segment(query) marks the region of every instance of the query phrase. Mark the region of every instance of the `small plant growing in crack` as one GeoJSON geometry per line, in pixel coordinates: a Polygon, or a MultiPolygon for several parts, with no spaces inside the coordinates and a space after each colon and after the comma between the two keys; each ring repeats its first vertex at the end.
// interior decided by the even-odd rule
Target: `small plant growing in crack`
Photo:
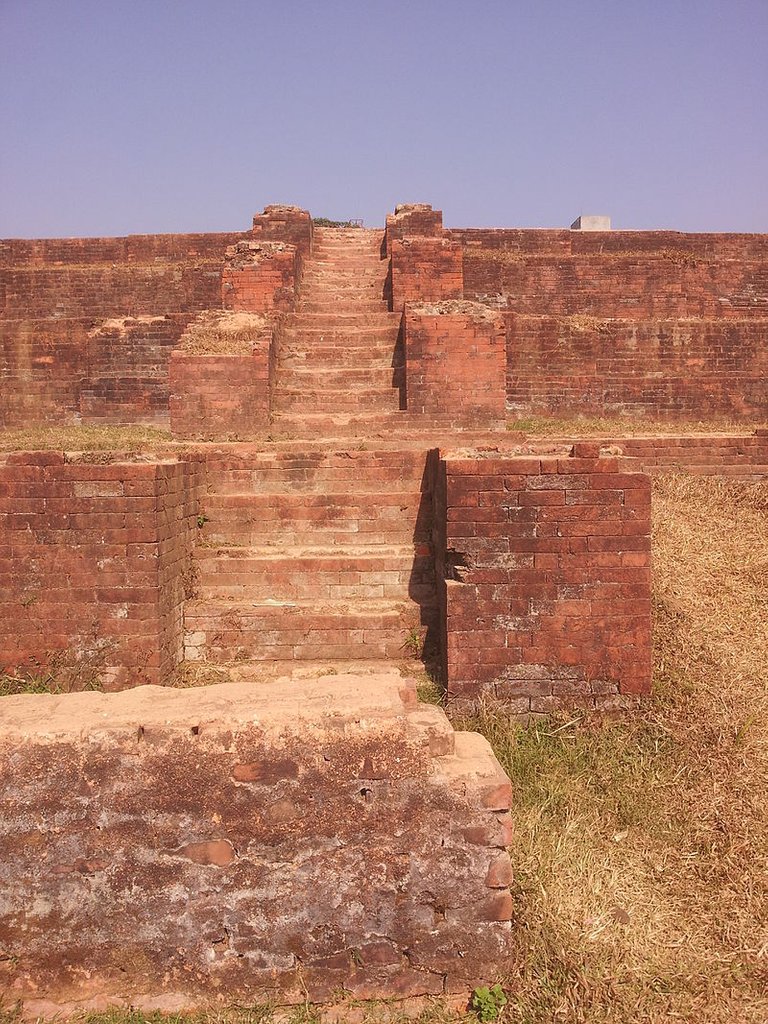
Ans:
{"type": "Polygon", "coordinates": [[[200,513],[197,517],[197,524],[198,528],[202,529],[204,527],[205,523],[209,521],[209,518],[204,513],[200,513]]]}
{"type": "Polygon", "coordinates": [[[421,633],[416,627],[412,627],[408,632],[401,648],[409,653],[412,657],[417,658],[421,655],[423,643],[421,633]]]}
{"type": "Polygon", "coordinates": [[[471,996],[470,1005],[471,1010],[476,1014],[480,1021],[486,1022],[498,1020],[507,1002],[507,998],[500,984],[496,983],[492,986],[483,986],[475,988],[471,996]]]}

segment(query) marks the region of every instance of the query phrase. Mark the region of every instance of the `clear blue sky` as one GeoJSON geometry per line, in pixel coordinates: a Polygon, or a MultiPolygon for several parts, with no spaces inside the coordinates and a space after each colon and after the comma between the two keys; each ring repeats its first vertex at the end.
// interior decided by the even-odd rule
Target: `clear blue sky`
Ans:
{"type": "Polygon", "coordinates": [[[0,0],[0,238],[247,228],[252,213],[273,202],[297,203],[318,216],[362,218],[377,226],[396,202],[423,201],[443,209],[446,226],[566,226],[580,213],[607,213],[617,228],[768,231],[768,0],[356,0],[0,0]]]}

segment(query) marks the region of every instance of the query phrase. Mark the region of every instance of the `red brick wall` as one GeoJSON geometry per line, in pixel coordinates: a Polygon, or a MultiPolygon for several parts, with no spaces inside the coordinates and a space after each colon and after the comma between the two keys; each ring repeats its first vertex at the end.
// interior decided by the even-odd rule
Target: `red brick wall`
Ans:
{"type": "Polygon", "coordinates": [[[768,321],[706,320],[609,320],[586,317],[533,317],[506,312],[508,403],[516,413],[604,415],[614,413],[635,413],[652,417],[706,417],[715,414],[756,419],[768,416],[768,321]]]}
{"type": "Polygon", "coordinates": [[[17,427],[42,422],[68,422],[82,418],[103,422],[167,422],[169,352],[193,312],[221,305],[221,266],[225,248],[248,235],[240,233],[140,236],[113,238],[15,240],[0,242],[0,426],[17,427]],[[136,322],[143,318],[155,319],[151,329],[136,322]]]}
{"type": "Polygon", "coordinates": [[[140,263],[163,261],[175,263],[199,259],[221,259],[226,248],[247,237],[249,232],[228,232],[220,233],[132,235],[117,237],[38,239],[0,239],[0,267],[12,266],[64,264],[81,265],[87,264],[140,263]]]}
{"type": "Polygon", "coordinates": [[[444,610],[443,654],[449,696],[461,700],[498,699],[517,713],[544,713],[562,706],[612,704],[623,696],[649,691],[651,674],[650,591],[650,481],[644,474],[624,471],[616,458],[595,458],[599,444],[581,444],[575,450],[590,457],[443,458],[436,485],[436,521],[445,513],[445,533],[438,536],[438,578],[445,577],[441,598],[444,610]]]}
{"type": "Polygon", "coordinates": [[[565,229],[451,229],[446,232],[449,238],[459,241],[467,250],[503,250],[511,253],[560,255],[641,254],[675,257],[685,254],[707,259],[726,260],[768,260],[768,235],[743,233],[687,233],[671,231],[631,231],[585,232],[565,229]]]}
{"type": "Polygon", "coordinates": [[[180,438],[205,437],[220,439],[242,439],[256,434],[269,424],[270,397],[269,364],[269,341],[265,338],[265,343],[256,349],[252,355],[189,355],[181,351],[173,352],[170,363],[170,418],[172,433],[180,438]]]}
{"type": "Polygon", "coordinates": [[[392,308],[398,312],[406,302],[433,301],[444,299],[459,299],[463,297],[462,252],[460,244],[439,238],[409,237],[393,241],[391,266],[392,286],[392,308]]]}
{"type": "Polygon", "coordinates": [[[755,431],[752,435],[736,436],[720,435],[614,438],[602,440],[602,444],[609,446],[618,446],[627,458],[635,459],[644,470],[650,472],[662,470],[677,469],[731,476],[768,476],[768,429],[763,428],[755,431]]]}
{"type": "Polygon", "coordinates": [[[443,220],[442,211],[435,210],[428,204],[404,204],[397,207],[394,214],[387,215],[385,230],[385,244],[387,256],[391,256],[394,241],[408,236],[443,237],[443,220]]]}
{"type": "Polygon", "coordinates": [[[0,466],[0,668],[21,668],[63,656],[69,668],[77,658],[92,662],[107,687],[114,689],[165,681],[181,658],[183,597],[195,533],[202,473],[196,462],[126,463],[68,463],[57,451],[8,455],[0,466]]]}
{"type": "Polygon", "coordinates": [[[220,304],[221,262],[221,257],[182,263],[102,265],[90,264],[81,267],[68,264],[60,266],[30,266],[10,269],[5,272],[5,303],[4,316],[9,319],[30,319],[52,317],[105,317],[150,315],[162,313],[196,311],[220,304]]]}
{"type": "Polygon", "coordinates": [[[458,424],[489,425],[503,420],[505,415],[505,337],[503,319],[480,306],[450,301],[446,303],[407,305],[404,320],[405,391],[408,412],[458,424]]]}
{"type": "Polygon", "coordinates": [[[79,397],[88,342],[88,333],[92,328],[93,321],[85,319],[6,320],[0,317],[0,426],[8,428],[36,423],[72,421],[79,411],[79,397]]]}
{"type": "Polygon", "coordinates": [[[464,255],[464,293],[466,298],[487,302],[497,307],[531,315],[569,315],[576,314],[633,319],[661,319],[673,317],[768,317],[768,260],[701,260],[689,256],[618,255],[532,256],[503,252],[465,250],[464,255]]]}
{"type": "Polygon", "coordinates": [[[297,284],[300,274],[300,260],[298,252],[294,246],[278,242],[242,242],[227,251],[222,276],[222,307],[228,310],[252,312],[289,311],[293,309],[297,284]]]}
{"type": "Polygon", "coordinates": [[[88,331],[84,363],[79,391],[79,408],[83,423],[133,424],[142,423],[167,426],[169,419],[169,395],[168,362],[172,350],[190,320],[190,314],[131,318],[119,318],[103,321],[88,331]]]}
{"type": "Polygon", "coordinates": [[[293,245],[297,250],[301,258],[308,256],[312,249],[313,239],[313,223],[309,212],[293,206],[272,205],[266,207],[262,213],[254,216],[251,235],[255,241],[278,241],[293,245]]]}

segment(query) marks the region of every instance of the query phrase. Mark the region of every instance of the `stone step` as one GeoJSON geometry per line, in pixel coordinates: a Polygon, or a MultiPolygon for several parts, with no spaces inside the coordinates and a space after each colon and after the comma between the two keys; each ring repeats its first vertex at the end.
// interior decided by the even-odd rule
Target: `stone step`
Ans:
{"type": "Polygon", "coordinates": [[[384,281],[387,276],[387,268],[386,264],[379,263],[365,267],[349,268],[339,265],[328,265],[313,262],[306,265],[301,278],[302,283],[316,281],[331,281],[345,283],[358,280],[369,281],[384,281]]]}
{"type": "Polygon", "coordinates": [[[372,288],[376,286],[383,288],[386,280],[386,274],[370,270],[360,270],[352,271],[331,269],[308,271],[301,278],[301,289],[322,287],[327,288],[372,288]]]}
{"type": "Polygon", "coordinates": [[[326,251],[350,252],[360,250],[381,255],[384,250],[384,242],[383,237],[371,237],[363,239],[355,239],[345,240],[314,237],[312,254],[313,258],[316,253],[326,251]]]}
{"type": "Polygon", "coordinates": [[[299,326],[291,326],[284,329],[281,336],[281,341],[303,340],[309,342],[318,341],[343,341],[351,345],[367,346],[381,341],[391,344],[397,341],[400,333],[399,325],[392,323],[381,326],[365,327],[355,327],[343,324],[318,327],[312,326],[305,327],[299,326]]]}
{"type": "Polygon", "coordinates": [[[272,542],[290,546],[311,545],[343,545],[353,543],[408,543],[428,540],[429,510],[420,493],[414,489],[407,491],[344,493],[269,492],[238,494],[208,494],[203,502],[206,521],[201,529],[201,540],[218,545],[244,544],[250,546],[272,542]]]}
{"type": "Polygon", "coordinates": [[[212,493],[227,494],[312,492],[341,494],[380,493],[408,487],[418,492],[425,470],[427,451],[423,447],[410,450],[381,451],[349,450],[282,452],[259,452],[251,454],[229,453],[208,460],[208,478],[212,493]]]}
{"type": "Polygon", "coordinates": [[[320,436],[342,439],[356,438],[365,440],[366,438],[383,439],[399,431],[405,432],[400,437],[407,436],[407,432],[411,430],[411,419],[404,410],[390,413],[383,412],[359,413],[302,413],[276,412],[272,419],[274,431],[280,435],[294,439],[312,440],[320,436]]]}
{"type": "Polygon", "coordinates": [[[392,382],[396,372],[390,364],[369,366],[366,361],[365,365],[351,365],[348,359],[340,357],[338,366],[313,367],[291,366],[284,379],[287,388],[323,389],[332,392],[347,389],[363,388],[370,389],[390,389],[396,385],[392,382]]]}
{"type": "Polygon", "coordinates": [[[369,313],[387,313],[387,306],[384,299],[375,299],[354,301],[328,298],[322,299],[304,299],[300,297],[297,310],[298,314],[307,313],[345,315],[359,315],[369,313]]]}
{"type": "Polygon", "coordinates": [[[367,388],[362,386],[333,389],[325,386],[322,380],[315,379],[314,384],[296,382],[288,372],[278,382],[273,394],[273,410],[277,412],[292,411],[315,412],[332,412],[337,411],[354,412],[360,409],[387,411],[394,411],[400,409],[399,392],[389,387],[367,388]]]}
{"type": "Polygon", "coordinates": [[[244,548],[240,547],[198,548],[195,553],[197,596],[208,598],[268,599],[366,600],[370,599],[415,600],[419,603],[436,603],[433,562],[426,545],[379,545],[360,548],[343,548],[329,551],[325,548],[244,548]]]}
{"type": "Polygon", "coordinates": [[[314,258],[305,264],[304,274],[302,274],[302,282],[305,273],[321,272],[349,274],[353,273],[376,274],[382,278],[386,278],[389,269],[389,265],[386,260],[382,260],[375,256],[337,256],[330,254],[314,258]]]}
{"type": "Polygon", "coordinates": [[[284,319],[284,328],[289,331],[292,327],[304,330],[337,330],[360,329],[364,330],[400,327],[403,314],[384,310],[359,312],[337,312],[332,314],[325,311],[321,312],[305,311],[288,313],[284,319]]]}
{"type": "Polygon", "coordinates": [[[328,299],[338,299],[347,302],[358,300],[362,302],[383,301],[384,283],[379,278],[365,282],[350,280],[342,283],[317,280],[307,282],[303,280],[299,296],[300,301],[324,301],[328,299]]]}
{"type": "Polygon", "coordinates": [[[215,663],[244,660],[256,661],[345,659],[368,660],[383,658],[402,658],[408,650],[409,634],[421,625],[422,612],[415,603],[384,600],[322,602],[313,599],[279,603],[197,599],[188,603],[185,609],[185,659],[193,661],[203,660],[215,663]]]}
{"type": "Polygon", "coordinates": [[[313,241],[312,256],[324,251],[336,251],[344,253],[360,251],[381,253],[383,245],[383,237],[342,238],[316,237],[313,241]]]}
{"type": "Polygon", "coordinates": [[[358,371],[373,371],[377,373],[387,373],[392,378],[397,369],[394,346],[370,349],[340,345],[320,345],[310,347],[292,346],[280,352],[279,367],[287,373],[291,372],[319,373],[331,371],[335,368],[350,367],[358,371]]]}

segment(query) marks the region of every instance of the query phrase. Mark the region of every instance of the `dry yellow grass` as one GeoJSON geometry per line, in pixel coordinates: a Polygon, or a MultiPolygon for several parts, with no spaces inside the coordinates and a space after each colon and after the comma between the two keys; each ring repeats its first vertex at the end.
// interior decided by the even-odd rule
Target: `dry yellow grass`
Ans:
{"type": "Polygon", "coordinates": [[[698,421],[657,420],[643,417],[595,417],[591,416],[562,418],[542,416],[515,417],[507,420],[507,429],[511,431],[521,431],[535,437],[582,437],[597,436],[608,437],[662,435],[672,436],[718,434],[728,434],[736,436],[752,435],[756,428],[768,426],[766,422],[753,422],[724,418],[714,418],[698,421]]]}
{"type": "Polygon", "coordinates": [[[515,861],[522,960],[519,974],[508,982],[515,995],[508,1019],[521,1022],[690,1022],[764,1024],[768,1018],[768,517],[768,484],[750,485],[680,475],[655,483],[655,696],[640,715],[617,723],[581,720],[515,730],[489,712],[470,723],[487,733],[517,785],[515,861]]]}
{"type": "Polygon", "coordinates": [[[149,426],[41,426],[25,428],[0,430],[0,452],[23,450],[41,450],[45,449],[75,451],[114,450],[126,452],[139,452],[155,446],[171,443],[173,439],[169,431],[149,426]]]}
{"type": "MultiPolygon", "coordinates": [[[[640,711],[615,722],[577,716],[521,729],[489,711],[461,724],[485,731],[515,783],[517,832],[513,847],[520,961],[516,975],[502,980],[511,998],[502,1019],[517,1024],[765,1024],[768,1019],[768,483],[744,484],[714,478],[680,475],[661,478],[654,483],[655,694],[640,711]]],[[[288,1012],[255,1007],[244,1015],[215,1013],[172,1018],[171,1024],[257,1024],[263,1022],[302,1024],[324,1016],[312,1006],[288,1012]]],[[[330,1020],[398,1024],[402,1019],[396,1007],[350,1005],[349,1014],[335,1010],[330,1020]]],[[[437,1001],[422,1010],[422,1024],[477,1021],[437,1001]]],[[[119,1011],[87,1017],[89,1024],[146,1024],[163,1018],[119,1011]]]]}

